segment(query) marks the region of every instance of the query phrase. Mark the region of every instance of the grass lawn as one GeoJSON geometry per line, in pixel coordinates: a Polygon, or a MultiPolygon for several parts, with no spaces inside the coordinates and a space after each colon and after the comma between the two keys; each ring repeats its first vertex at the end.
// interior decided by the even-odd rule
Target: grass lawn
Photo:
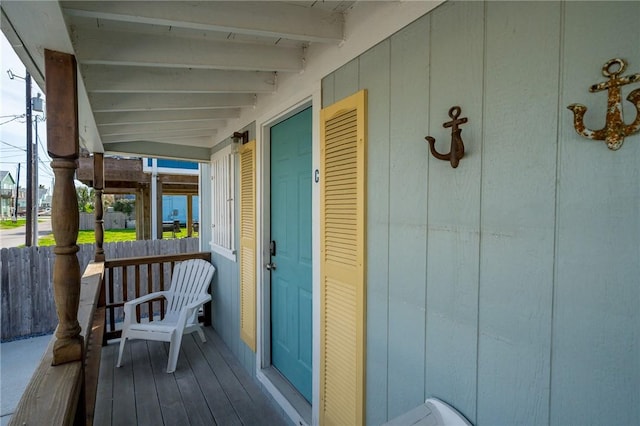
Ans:
{"type": "MultiPolygon", "coordinates": [[[[113,229],[113,230],[104,230],[104,243],[123,241],[132,241],[136,240],[136,229],[113,229]]],[[[78,235],[77,244],[95,244],[95,233],[92,229],[85,231],[79,231],[78,235]]],[[[38,242],[38,246],[46,246],[55,245],[55,241],[53,235],[51,235],[40,238],[38,242]]],[[[163,232],[163,239],[169,239],[173,238],[171,232],[163,232]]],[[[179,239],[186,235],[186,228],[181,228],[182,232],[176,235],[179,239]]],[[[199,233],[192,233],[193,237],[197,237],[199,233]]]]}
{"type": "Polygon", "coordinates": [[[26,222],[26,219],[22,218],[23,219],[18,219],[15,223],[11,220],[4,220],[0,221],[0,229],[11,229],[16,228],[21,226],[25,226],[26,222]]]}

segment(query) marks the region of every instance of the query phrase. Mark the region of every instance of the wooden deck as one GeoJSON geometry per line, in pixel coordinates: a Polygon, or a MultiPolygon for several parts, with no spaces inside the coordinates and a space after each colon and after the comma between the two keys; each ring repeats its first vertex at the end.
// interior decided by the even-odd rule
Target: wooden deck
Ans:
{"type": "Polygon", "coordinates": [[[94,424],[98,426],[109,425],[240,425],[285,425],[289,424],[255,382],[239,364],[224,343],[211,327],[205,327],[207,343],[201,343],[196,334],[185,336],[175,374],[166,374],[168,343],[135,340],[126,344],[122,368],[115,368],[119,341],[115,341],[103,348],[96,404],[94,424]]]}

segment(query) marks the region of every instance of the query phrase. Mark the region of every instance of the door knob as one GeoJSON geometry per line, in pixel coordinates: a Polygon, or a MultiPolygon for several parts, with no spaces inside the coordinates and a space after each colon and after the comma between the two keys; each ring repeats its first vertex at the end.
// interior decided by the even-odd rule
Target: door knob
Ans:
{"type": "Polygon", "coordinates": [[[273,262],[265,264],[265,268],[268,270],[276,270],[277,266],[276,263],[273,262]]]}

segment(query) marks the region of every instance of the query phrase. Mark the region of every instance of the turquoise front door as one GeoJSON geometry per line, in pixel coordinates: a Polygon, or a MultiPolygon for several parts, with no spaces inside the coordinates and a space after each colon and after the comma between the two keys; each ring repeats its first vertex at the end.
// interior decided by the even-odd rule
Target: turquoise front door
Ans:
{"type": "Polygon", "coordinates": [[[310,402],[312,397],[312,264],[311,225],[312,153],[311,107],[270,128],[271,130],[271,259],[274,266],[271,270],[271,364],[310,402]]]}

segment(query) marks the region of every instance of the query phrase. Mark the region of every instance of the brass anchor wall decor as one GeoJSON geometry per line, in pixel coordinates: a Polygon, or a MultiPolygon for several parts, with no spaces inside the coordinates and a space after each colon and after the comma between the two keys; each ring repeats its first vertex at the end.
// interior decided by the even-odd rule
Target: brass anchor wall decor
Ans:
{"type": "Polygon", "coordinates": [[[429,142],[431,152],[434,157],[441,160],[450,161],[452,167],[457,168],[459,161],[464,155],[464,145],[461,136],[461,130],[458,126],[461,124],[467,123],[468,119],[466,117],[462,118],[458,118],[461,113],[461,108],[458,106],[454,106],[449,109],[448,114],[452,120],[442,124],[444,128],[452,127],[452,135],[450,152],[446,154],[439,153],[435,148],[435,139],[429,135],[424,138],[429,142]]]}
{"type": "Polygon", "coordinates": [[[626,125],[623,119],[623,111],[620,86],[640,81],[640,73],[619,77],[625,70],[627,64],[623,59],[614,58],[605,63],[602,69],[602,74],[610,80],[592,85],[589,89],[591,93],[608,90],[608,101],[605,127],[599,130],[594,131],[586,128],[583,119],[588,107],[580,104],[571,104],[567,108],[574,112],[574,126],[577,133],[589,139],[605,141],[609,149],[617,150],[622,146],[625,137],[640,131],[640,89],[634,90],[627,96],[627,100],[634,104],[636,111],[636,117],[633,123],[626,125]]]}

